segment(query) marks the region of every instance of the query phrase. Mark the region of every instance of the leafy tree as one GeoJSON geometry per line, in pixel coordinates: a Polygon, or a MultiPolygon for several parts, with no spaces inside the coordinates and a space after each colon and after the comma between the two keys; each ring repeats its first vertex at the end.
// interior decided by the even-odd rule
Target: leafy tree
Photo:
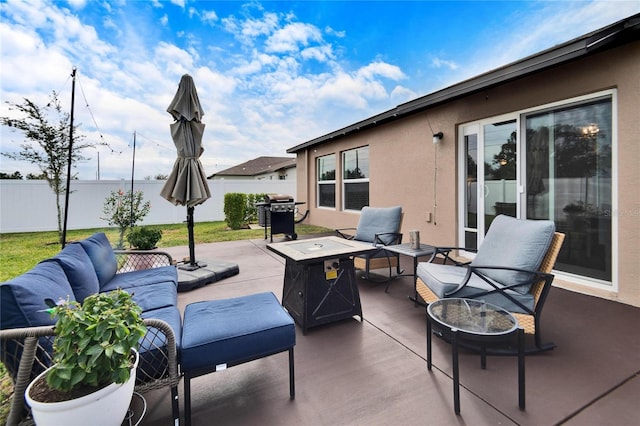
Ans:
{"type": "MultiPolygon", "coordinates": [[[[66,190],[66,176],[68,168],[69,154],[70,114],[63,112],[57,93],[53,91],[48,104],[43,107],[37,105],[26,97],[21,104],[7,102],[9,109],[20,113],[21,118],[7,117],[0,117],[0,123],[14,131],[21,132],[26,140],[21,145],[21,150],[16,152],[1,152],[3,156],[16,160],[29,162],[37,166],[55,194],[57,210],[59,239],[62,245],[63,207],[61,203],[61,196],[66,190]]],[[[86,159],[81,154],[82,150],[96,145],[81,142],[85,137],[78,134],[74,125],[74,135],[71,156],[72,165],[86,159]]]]}
{"type": "Polygon", "coordinates": [[[7,173],[3,172],[0,172],[0,179],[5,179],[22,180],[23,178],[22,174],[18,171],[16,171],[12,174],[7,173]]]}
{"type": "Polygon", "coordinates": [[[33,173],[28,173],[26,177],[27,180],[46,180],[46,175],[47,174],[43,173],[37,175],[33,173]]]}
{"type": "Polygon", "coordinates": [[[126,194],[123,190],[111,191],[110,196],[106,198],[103,208],[104,215],[101,219],[106,220],[110,226],[117,225],[119,229],[119,239],[116,248],[121,250],[124,246],[124,235],[128,228],[134,227],[136,223],[142,221],[145,216],[149,213],[151,205],[149,201],[143,202],[143,191],[136,191],[133,195],[130,189],[126,194]]]}

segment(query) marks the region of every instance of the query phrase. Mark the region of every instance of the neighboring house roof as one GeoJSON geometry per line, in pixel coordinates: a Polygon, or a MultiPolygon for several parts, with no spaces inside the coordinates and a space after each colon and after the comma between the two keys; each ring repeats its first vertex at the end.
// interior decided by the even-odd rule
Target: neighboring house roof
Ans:
{"type": "Polygon", "coordinates": [[[637,14],[603,28],[504,66],[400,105],[390,110],[288,149],[286,153],[295,153],[301,150],[338,138],[389,122],[414,113],[511,81],[565,63],[625,44],[640,39],[640,14],[637,14]]]}
{"type": "Polygon", "coordinates": [[[208,176],[208,180],[216,176],[255,176],[263,174],[276,172],[282,170],[296,167],[296,157],[273,157],[263,156],[229,168],[218,172],[208,176]]]}

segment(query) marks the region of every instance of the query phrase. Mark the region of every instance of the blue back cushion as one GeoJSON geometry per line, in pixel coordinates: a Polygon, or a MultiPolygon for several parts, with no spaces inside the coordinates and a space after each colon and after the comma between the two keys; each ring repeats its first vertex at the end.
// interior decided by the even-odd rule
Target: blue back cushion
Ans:
{"type": "MultiPolygon", "coordinates": [[[[471,265],[476,266],[496,266],[517,268],[534,271],[538,270],[554,236],[555,226],[554,221],[544,220],[523,220],[504,215],[498,215],[493,221],[471,265]]],[[[510,285],[524,283],[529,283],[513,289],[522,294],[529,293],[531,274],[520,272],[501,270],[493,270],[483,269],[482,272],[492,279],[504,285],[510,285]]]]}
{"type": "MultiPolygon", "coordinates": [[[[355,240],[367,242],[375,242],[375,235],[382,233],[399,233],[402,214],[402,209],[400,206],[385,208],[375,208],[366,206],[361,209],[361,214],[354,238],[355,240]]],[[[396,238],[392,235],[386,235],[380,237],[384,244],[389,244],[396,238]]]]}
{"type": "Polygon", "coordinates": [[[75,297],[78,302],[82,303],[86,297],[99,292],[99,284],[95,269],[88,255],[79,243],[67,244],[62,251],[47,261],[55,261],[62,267],[73,290],[75,297]]]}
{"type": "Polygon", "coordinates": [[[73,291],[61,266],[56,262],[42,262],[29,271],[13,279],[0,284],[0,328],[4,329],[51,325],[55,324],[56,320],[51,318],[50,314],[44,311],[47,307],[44,301],[48,297],[56,302],[61,299],[75,300],[73,291]]]}
{"type": "Polygon", "coordinates": [[[104,233],[96,233],[90,237],[79,242],[91,260],[101,287],[110,281],[116,273],[117,269],[117,261],[114,253],[109,241],[104,233]]]}

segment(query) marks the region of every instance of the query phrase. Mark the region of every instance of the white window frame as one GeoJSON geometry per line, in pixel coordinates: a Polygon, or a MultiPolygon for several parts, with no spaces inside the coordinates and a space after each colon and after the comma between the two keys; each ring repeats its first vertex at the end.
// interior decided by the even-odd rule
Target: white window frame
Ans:
{"type": "Polygon", "coordinates": [[[338,170],[337,155],[334,153],[316,157],[316,182],[317,186],[316,195],[316,207],[323,209],[336,210],[335,194],[337,187],[337,182],[335,178],[332,180],[319,180],[318,171],[318,164],[320,159],[323,158],[333,156],[335,164],[334,174],[337,174],[338,170]],[[334,206],[324,206],[320,204],[320,194],[321,196],[320,187],[322,185],[334,185],[334,206]]]}
{"type": "MultiPolygon", "coordinates": [[[[370,156],[369,145],[365,145],[353,149],[345,150],[341,152],[340,166],[341,186],[342,191],[341,204],[343,211],[354,212],[360,212],[362,209],[348,209],[346,206],[346,185],[354,183],[370,183],[370,177],[354,179],[346,179],[344,176],[345,159],[344,158],[345,154],[349,152],[365,148],[367,148],[370,156]]],[[[370,157],[367,160],[369,169],[370,163],[370,157]]],[[[369,196],[370,194],[370,188],[369,190],[369,196]]]]}

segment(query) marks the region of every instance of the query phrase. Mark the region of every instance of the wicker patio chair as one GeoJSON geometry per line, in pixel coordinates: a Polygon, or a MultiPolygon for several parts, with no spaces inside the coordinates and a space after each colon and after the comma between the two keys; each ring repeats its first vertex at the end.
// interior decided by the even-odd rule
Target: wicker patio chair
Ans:
{"type": "MultiPolygon", "coordinates": [[[[419,265],[416,286],[418,296],[427,304],[444,297],[457,297],[479,299],[502,307],[510,311],[527,334],[534,337],[535,347],[527,347],[527,353],[539,352],[553,349],[556,345],[550,342],[546,343],[542,342],[540,321],[543,308],[551,288],[554,277],[551,273],[566,235],[554,231],[547,249],[542,254],[542,258],[536,270],[507,266],[496,257],[495,266],[483,265],[476,262],[460,262],[450,256],[450,250],[461,250],[480,253],[483,249],[483,245],[477,250],[454,247],[444,247],[436,248],[436,253],[443,256],[433,256],[432,261],[445,258],[442,264],[437,267],[451,278],[456,276],[460,282],[452,283],[453,290],[445,291],[432,283],[426,272],[424,263],[419,265]],[[516,284],[502,283],[491,276],[492,271],[526,274],[527,279],[516,284]],[[514,290],[529,287],[526,295],[514,290]]],[[[502,250],[508,250],[507,246],[502,250]]]]}

